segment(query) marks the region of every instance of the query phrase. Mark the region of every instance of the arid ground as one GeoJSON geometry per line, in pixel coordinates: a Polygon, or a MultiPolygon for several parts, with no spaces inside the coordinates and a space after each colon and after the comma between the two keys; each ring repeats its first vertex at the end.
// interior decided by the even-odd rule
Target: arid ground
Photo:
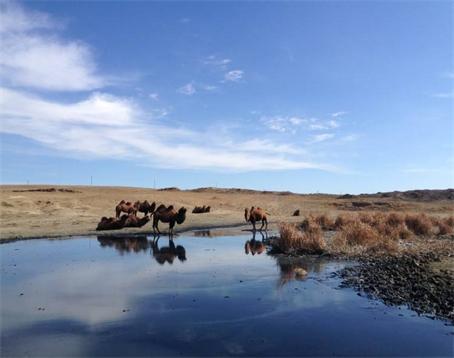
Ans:
{"type": "MultiPolygon", "coordinates": [[[[0,237],[5,239],[94,234],[96,226],[102,216],[115,216],[115,206],[122,199],[129,201],[144,200],[168,205],[172,204],[176,207],[184,206],[188,208],[188,215],[183,225],[177,225],[176,232],[190,229],[245,225],[244,208],[254,206],[265,208],[270,214],[270,221],[272,229],[278,222],[291,222],[300,221],[301,217],[292,216],[293,212],[299,208],[301,215],[324,213],[335,215],[351,211],[375,211],[420,212],[440,216],[451,215],[454,211],[454,202],[452,198],[452,191],[418,191],[355,196],[321,195],[323,194],[302,195],[285,192],[263,192],[250,190],[205,188],[192,190],[135,188],[121,187],[23,185],[4,185],[0,187],[1,197],[1,214],[0,237]],[[210,213],[192,214],[193,206],[209,205],[212,209],[210,213]]],[[[123,229],[119,232],[151,232],[151,223],[139,229],[123,229]]],[[[159,228],[167,230],[167,225],[161,223],[159,228]]]]}

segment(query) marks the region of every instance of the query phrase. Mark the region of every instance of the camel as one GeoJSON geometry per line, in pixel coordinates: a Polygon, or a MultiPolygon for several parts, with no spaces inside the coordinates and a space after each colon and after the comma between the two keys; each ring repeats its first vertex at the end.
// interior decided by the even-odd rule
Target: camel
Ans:
{"type": "Polygon", "coordinates": [[[132,214],[131,213],[135,214],[137,213],[137,209],[134,204],[130,202],[126,202],[125,200],[121,200],[119,204],[116,207],[116,218],[118,219],[121,213],[124,212],[128,214],[132,214]]]}
{"type": "Polygon", "coordinates": [[[153,215],[153,230],[154,234],[156,229],[159,235],[160,233],[158,226],[159,220],[165,223],[169,223],[169,235],[173,235],[173,229],[176,223],[181,224],[185,221],[187,208],[181,207],[177,212],[171,204],[168,208],[161,204],[155,211],[153,215]]]}
{"type": "Polygon", "coordinates": [[[150,217],[147,215],[141,218],[139,218],[134,214],[129,214],[124,224],[124,227],[141,227],[143,226],[150,221],[150,217]]]}
{"type": "Polygon", "coordinates": [[[183,246],[179,245],[175,247],[175,245],[172,239],[169,239],[169,246],[166,246],[159,248],[158,244],[159,238],[157,240],[153,240],[151,244],[153,256],[158,263],[162,265],[166,262],[172,264],[176,256],[182,262],[186,261],[186,252],[183,246]]]}
{"type": "Polygon", "coordinates": [[[293,216],[300,216],[300,210],[298,209],[293,212],[293,216]]]}
{"type": "Polygon", "coordinates": [[[244,214],[246,222],[248,222],[252,223],[253,227],[253,231],[257,231],[256,230],[255,222],[262,221],[262,225],[259,230],[261,231],[265,225],[265,232],[267,229],[267,214],[270,215],[267,212],[259,207],[255,208],[253,205],[250,210],[246,208],[244,214]]]}
{"type": "Polygon", "coordinates": [[[192,213],[209,213],[211,209],[211,207],[209,206],[205,206],[205,205],[202,207],[196,206],[192,211],[192,213]]]}
{"type": "Polygon", "coordinates": [[[128,217],[127,215],[123,215],[120,219],[111,217],[110,218],[104,217],[103,216],[101,220],[98,224],[96,229],[97,231],[106,230],[114,230],[123,228],[126,221],[128,217]]]}
{"type": "Polygon", "coordinates": [[[154,201],[151,205],[147,200],[143,201],[144,202],[136,201],[134,204],[134,206],[138,212],[144,213],[144,216],[147,216],[149,212],[152,215],[156,207],[156,203],[154,201]]]}

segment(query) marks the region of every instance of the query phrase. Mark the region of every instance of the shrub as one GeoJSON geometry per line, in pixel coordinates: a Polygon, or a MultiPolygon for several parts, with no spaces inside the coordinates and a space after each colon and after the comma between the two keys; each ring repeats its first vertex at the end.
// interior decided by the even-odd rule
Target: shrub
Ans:
{"type": "Polygon", "coordinates": [[[306,219],[307,221],[306,228],[302,231],[292,224],[280,224],[280,238],[278,241],[278,245],[281,251],[286,252],[296,251],[301,253],[318,254],[324,251],[326,245],[322,236],[322,232],[320,226],[310,219],[306,219]]]}
{"type": "Polygon", "coordinates": [[[407,215],[405,218],[405,222],[408,229],[412,231],[414,234],[419,235],[426,235],[430,234],[433,225],[431,220],[424,214],[418,214],[416,215],[407,215]]]}

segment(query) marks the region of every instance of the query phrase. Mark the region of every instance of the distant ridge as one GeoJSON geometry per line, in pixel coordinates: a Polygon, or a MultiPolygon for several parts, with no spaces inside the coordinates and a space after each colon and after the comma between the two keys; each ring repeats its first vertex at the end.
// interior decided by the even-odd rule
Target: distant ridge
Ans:
{"type": "MultiPolygon", "coordinates": [[[[394,191],[390,192],[379,192],[372,194],[357,194],[359,195],[347,194],[336,197],[339,199],[370,198],[391,198],[405,200],[432,201],[439,200],[454,200],[454,189],[424,189],[422,190],[394,191]]],[[[207,192],[230,193],[264,194],[283,195],[310,195],[331,196],[335,196],[335,194],[314,193],[306,194],[300,194],[289,191],[263,191],[250,189],[230,188],[201,187],[201,188],[186,190],[192,192],[207,192]]],[[[167,188],[162,190],[180,190],[177,188],[167,188]]]]}

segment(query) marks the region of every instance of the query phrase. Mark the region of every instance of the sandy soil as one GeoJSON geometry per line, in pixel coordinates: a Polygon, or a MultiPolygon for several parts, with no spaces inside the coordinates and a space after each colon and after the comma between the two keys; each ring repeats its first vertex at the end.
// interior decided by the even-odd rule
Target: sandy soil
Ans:
{"type": "MultiPolygon", "coordinates": [[[[338,199],[336,195],[301,195],[288,193],[260,192],[232,189],[206,189],[198,191],[160,190],[140,188],[80,186],[50,186],[40,185],[16,186],[2,185],[0,189],[1,198],[0,215],[0,238],[4,239],[96,234],[95,228],[102,216],[114,216],[115,206],[122,199],[129,201],[143,200],[154,201],[168,205],[172,204],[176,207],[184,206],[189,209],[185,224],[177,226],[176,231],[240,225],[244,225],[244,208],[254,205],[264,208],[271,214],[270,218],[271,228],[280,222],[301,221],[300,217],[293,217],[292,213],[297,209],[301,209],[301,215],[312,213],[327,213],[333,215],[352,210],[411,211],[442,215],[452,213],[454,209],[454,202],[446,200],[425,202],[388,198],[338,199]],[[192,208],[196,206],[208,205],[212,207],[212,212],[203,214],[191,214],[192,208]],[[32,189],[49,189],[54,187],[56,191],[48,192],[25,191],[32,189]],[[368,202],[367,207],[358,207],[351,204],[359,201],[368,202]]],[[[136,232],[145,233],[151,231],[151,223],[139,229],[123,229],[115,232],[136,232]]],[[[167,225],[161,223],[160,228],[165,230],[167,225]]]]}

